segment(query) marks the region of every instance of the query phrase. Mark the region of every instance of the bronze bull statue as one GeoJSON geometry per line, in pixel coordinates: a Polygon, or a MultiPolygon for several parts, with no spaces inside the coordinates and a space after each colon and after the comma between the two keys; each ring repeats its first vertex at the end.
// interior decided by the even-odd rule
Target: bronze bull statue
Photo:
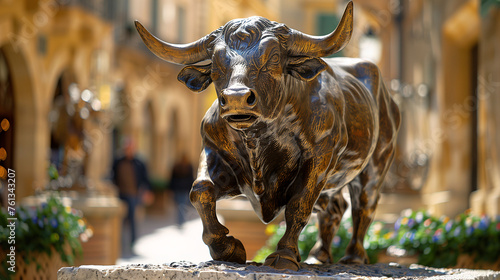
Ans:
{"type": "Polygon", "coordinates": [[[203,222],[203,240],[208,246],[214,260],[246,263],[246,252],[241,242],[228,234],[229,230],[220,223],[216,216],[216,200],[242,195],[248,198],[260,219],[265,223],[271,222],[281,211],[285,210],[286,232],[278,244],[275,252],[268,256],[264,264],[272,267],[298,270],[300,259],[297,242],[300,233],[308,221],[312,212],[317,210],[320,232],[318,241],[310,255],[322,263],[332,263],[330,245],[347,205],[340,191],[347,184],[350,193],[352,209],[353,235],[341,263],[367,263],[367,255],[363,246],[363,239],[374,215],[382,183],[394,156],[396,139],[400,121],[400,112],[386,89],[377,66],[367,61],[349,58],[321,58],[340,51],[348,42],[352,33],[353,5],[350,1],[337,28],[330,34],[323,36],[311,36],[258,16],[233,20],[199,40],[188,44],[171,44],[154,37],[137,21],[136,27],[146,45],[155,55],[169,62],[186,65],[178,75],[178,80],[194,91],[201,91],[214,84],[218,98],[204,116],[201,131],[203,143],[197,179],[192,186],[190,197],[203,222]],[[205,64],[198,63],[207,60],[205,64]]]}

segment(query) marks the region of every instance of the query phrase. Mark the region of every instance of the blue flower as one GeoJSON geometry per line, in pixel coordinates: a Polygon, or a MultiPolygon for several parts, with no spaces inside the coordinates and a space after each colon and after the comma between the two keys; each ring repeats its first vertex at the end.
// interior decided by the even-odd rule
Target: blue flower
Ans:
{"type": "Polygon", "coordinates": [[[461,228],[460,227],[456,227],[458,228],[455,228],[454,232],[454,236],[457,237],[459,236],[461,232],[461,228]]]}
{"type": "Polygon", "coordinates": [[[474,227],[468,227],[466,230],[467,237],[468,236],[470,236],[474,231],[475,230],[474,227]]]}
{"type": "Polygon", "coordinates": [[[338,248],[339,247],[341,242],[341,238],[339,236],[335,236],[333,239],[333,244],[335,248],[338,248]]]}
{"type": "Polygon", "coordinates": [[[490,222],[488,218],[487,217],[483,217],[480,221],[478,227],[478,228],[482,230],[486,230],[488,227],[490,222]]]}
{"type": "Polygon", "coordinates": [[[412,232],[409,238],[410,241],[413,242],[415,238],[415,234],[416,233],[412,232]]]}
{"type": "Polygon", "coordinates": [[[406,238],[404,235],[400,240],[399,244],[400,243],[402,245],[406,242],[406,238]]]}
{"type": "Polygon", "coordinates": [[[57,219],[53,218],[50,220],[50,224],[53,228],[57,228],[58,227],[58,223],[57,219]]]}
{"type": "Polygon", "coordinates": [[[21,209],[18,209],[19,218],[22,220],[26,220],[27,216],[28,218],[27,214],[23,208],[19,208],[21,209]]]}
{"type": "Polygon", "coordinates": [[[44,224],[42,219],[38,219],[38,221],[37,222],[39,227],[42,228],[44,227],[44,224]]]}

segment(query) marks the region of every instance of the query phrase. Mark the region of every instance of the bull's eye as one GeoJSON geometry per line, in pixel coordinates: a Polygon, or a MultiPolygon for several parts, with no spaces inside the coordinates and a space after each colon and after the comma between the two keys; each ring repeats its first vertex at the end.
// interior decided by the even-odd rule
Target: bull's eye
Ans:
{"type": "Polygon", "coordinates": [[[222,96],[220,96],[219,101],[220,104],[223,108],[227,103],[226,99],[222,96]]]}
{"type": "Polygon", "coordinates": [[[270,58],[268,62],[270,64],[277,64],[279,61],[279,56],[276,52],[275,54],[273,54],[270,58]]]}
{"type": "Polygon", "coordinates": [[[266,70],[270,70],[268,69],[275,67],[279,64],[280,58],[278,54],[279,53],[275,53],[270,56],[270,57],[267,61],[265,67],[266,70]]]}

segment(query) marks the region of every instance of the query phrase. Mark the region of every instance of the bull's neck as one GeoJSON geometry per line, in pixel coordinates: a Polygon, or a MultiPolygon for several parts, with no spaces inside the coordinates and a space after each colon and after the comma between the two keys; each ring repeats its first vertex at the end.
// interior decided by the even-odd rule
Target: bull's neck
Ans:
{"type": "Polygon", "coordinates": [[[243,141],[247,150],[250,165],[252,173],[253,183],[252,189],[256,195],[262,195],[265,190],[263,183],[263,179],[262,162],[258,160],[259,156],[260,147],[261,143],[258,140],[259,138],[256,131],[248,131],[243,134],[243,141]]]}

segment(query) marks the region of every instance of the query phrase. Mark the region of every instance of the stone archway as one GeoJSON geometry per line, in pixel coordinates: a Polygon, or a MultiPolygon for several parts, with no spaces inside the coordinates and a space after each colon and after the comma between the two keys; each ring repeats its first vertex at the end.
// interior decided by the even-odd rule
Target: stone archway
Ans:
{"type": "Polygon", "coordinates": [[[41,109],[40,94],[40,90],[36,88],[33,73],[34,61],[33,57],[28,57],[29,53],[20,48],[14,48],[11,44],[7,44],[2,47],[2,51],[8,64],[11,65],[10,70],[13,91],[14,103],[14,118],[15,120],[13,153],[15,157],[13,164],[16,172],[16,186],[23,186],[16,189],[16,199],[20,199],[34,193],[35,188],[43,186],[46,178],[46,165],[39,165],[44,162],[47,143],[43,133],[47,125],[41,109]]]}
{"type": "Polygon", "coordinates": [[[15,150],[14,143],[15,112],[14,93],[11,74],[11,69],[2,50],[0,48],[0,192],[0,205],[4,206],[7,202],[7,182],[8,170],[14,168],[14,157],[15,159],[14,150],[15,150]]]}

